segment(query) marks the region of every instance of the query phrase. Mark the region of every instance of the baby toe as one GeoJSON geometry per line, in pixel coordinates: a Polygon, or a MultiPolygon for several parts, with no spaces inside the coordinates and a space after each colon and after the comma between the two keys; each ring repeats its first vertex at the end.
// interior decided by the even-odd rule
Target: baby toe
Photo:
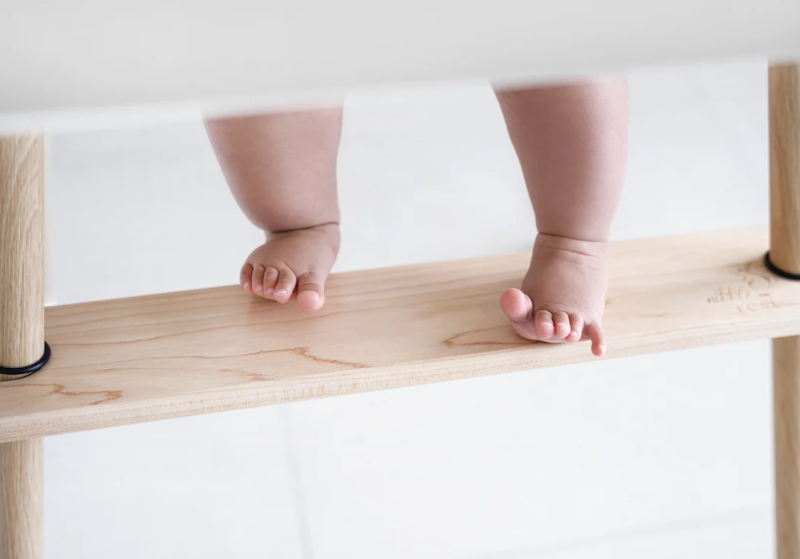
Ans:
{"type": "Polygon", "coordinates": [[[265,271],[265,267],[261,264],[257,264],[254,268],[251,281],[252,289],[255,294],[261,295],[263,291],[263,279],[265,271]]]}
{"type": "Polygon", "coordinates": [[[298,291],[297,302],[299,308],[305,312],[314,312],[320,309],[324,303],[324,293],[323,280],[319,275],[314,272],[308,272],[299,277],[297,283],[297,293],[298,291]]]}
{"type": "Polygon", "coordinates": [[[281,303],[285,303],[289,301],[294,291],[296,284],[296,277],[293,271],[287,267],[280,270],[274,293],[275,300],[281,303]]]}
{"type": "Polygon", "coordinates": [[[569,316],[570,322],[570,326],[571,330],[569,334],[565,339],[569,342],[575,342],[580,341],[583,335],[584,325],[584,320],[582,316],[574,313],[569,316]]]}
{"type": "Polygon", "coordinates": [[[266,268],[264,275],[263,282],[263,295],[266,297],[271,299],[274,298],[274,293],[276,285],[278,281],[279,275],[279,271],[275,268],[270,266],[266,268]]]}
{"type": "Polygon", "coordinates": [[[536,312],[534,319],[535,330],[540,339],[544,340],[548,340],[552,338],[555,330],[553,320],[553,316],[549,311],[541,310],[536,312]]]}
{"type": "Polygon", "coordinates": [[[253,266],[249,263],[245,263],[240,272],[240,285],[245,293],[249,294],[253,294],[252,287],[253,266]]]}
{"type": "Polygon", "coordinates": [[[553,337],[554,339],[563,340],[567,338],[571,331],[570,321],[567,312],[559,311],[553,314],[554,332],[553,337]]]}
{"type": "Polygon", "coordinates": [[[600,357],[604,355],[606,351],[606,346],[604,332],[599,320],[594,322],[586,325],[585,329],[588,336],[591,341],[593,355],[600,357]]]}

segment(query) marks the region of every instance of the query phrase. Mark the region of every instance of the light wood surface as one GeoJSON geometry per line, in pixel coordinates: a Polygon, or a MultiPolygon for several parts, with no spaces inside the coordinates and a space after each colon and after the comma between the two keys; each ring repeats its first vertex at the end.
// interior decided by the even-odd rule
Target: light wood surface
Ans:
{"type": "Polygon", "coordinates": [[[784,271],[800,275],[800,64],[771,66],[769,72],[770,174],[771,223],[771,245],[770,254],[772,262],[784,271]]]}
{"type": "MultiPolygon", "coordinates": [[[[17,367],[30,365],[41,357],[44,343],[43,270],[43,253],[44,139],[39,136],[0,138],[0,366],[17,367]]],[[[43,442],[40,437],[29,440],[0,444],[0,559],[41,559],[43,551],[43,442]]],[[[0,386],[13,386],[15,377],[0,375],[0,386]]]]}
{"type": "MultiPolygon", "coordinates": [[[[800,274],[800,64],[772,66],[769,73],[770,152],[771,236],[771,259],[776,266],[790,273],[800,274]]],[[[800,336],[773,340],[773,371],[775,452],[777,554],[779,559],[800,559],[800,336]]]]}
{"type": "MultiPolygon", "coordinates": [[[[43,256],[44,205],[44,139],[40,136],[0,138],[0,366],[17,368],[29,365],[41,359],[44,347],[43,256]]],[[[0,382],[16,378],[0,374],[0,382]]]]}
{"type": "Polygon", "coordinates": [[[800,555],[800,457],[800,373],[800,337],[794,336],[773,340],[773,388],[774,410],[775,449],[776,503],[776,520],[778,559],[797,559],[800,555]]]}
{"type": "Polygon", "coordinates": [[[0,444],[0,559],[41,559],[43,555],[43,441],[40,437],[34,439],[0,444]]]}
{"type": "Polygon", "coordinates": [[[40,116],[49,127],[54,111],[78,111],[82,123],[95,107],[97,116],[119,108],[192,106],[212,109],[273,108],[291,103],[340,95],[344,88],[421,81],[483,80],[529,83],[650,66],[746,56],[783,57],[800,55],[800,3],[796,0],[736,0],[734,10],[730,0],[558,0],[471,2],[444,0],[377,2],[369,0],[283,2],[256,0],[196,3],[185,0],[122,0],[115,2],[72,0],[65,2],[0,2],[0,111],[26,125],[40,116]]]}
{"type": "MultiPolygon", "coordinates": [[[[498,307],[498,298],[506,287],[518,285],[528,263],[528,253],[340,274],[329,279],[326,307],[313,317],[296,309],[244,295],[236,286],[51,308],[47,309],[47,337],[54,354],[49,366],[34,376],[0,385],[0,441],[10,440],[197,414],[594,360],[586,343],[567,345],[534,344],[516,337],[498,307]]],[[[769,236],[764,228],[612,243],[611,277],[605,322],[610,358],[743,340],[800,334],[800,284],[771,276],[761,264],[769,236]]]]}

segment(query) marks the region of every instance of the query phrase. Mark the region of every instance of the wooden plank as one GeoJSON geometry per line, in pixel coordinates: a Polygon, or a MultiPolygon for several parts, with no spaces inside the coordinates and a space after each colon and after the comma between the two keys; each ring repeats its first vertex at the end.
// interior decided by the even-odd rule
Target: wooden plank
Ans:
{"type": "Polygon", "coordinates": [[[789,0],[667,0],[656,1],[618,0],[599,2],[592,0],[464,2],[460,0],[427,0],[423,2],[376,2],[368,0],[285,2],[250,0],[188,3],[184,0],[145,0],[110,2],[92,0],[50,1],[0,2],[0,113],[51,117],[53,111],[152,107],[181,106],[238,110],[296,102],[299,95],[339,95],[344,88],[377,84],[451,80],[538,81],[658,64],[747,56],[778,57],[800,56],[800,2],[789,0]]]}
{"type": "MultiPolygon", "coordinates": [[[[52,363],[34,376],[0,384],[0,442],[175,417],[566,364],[594,360],[587,344],[555,345],[528,342],[516,337],[497,305],[503,289],[518,284],[528,262],[528,254],[521,254],[339,274],[330,277],[325,309],[311,317],[294,308],[246,296],[237,287],[229,287],[48,308],[46,336],[53,349],[52,363]]],[[[760,261],[767,247],[768,231],[761,228],[612,243],[611,277],[605,322],[610,358],[729,342],[800,334],[800,284],[769,275],[760,261]]]]}

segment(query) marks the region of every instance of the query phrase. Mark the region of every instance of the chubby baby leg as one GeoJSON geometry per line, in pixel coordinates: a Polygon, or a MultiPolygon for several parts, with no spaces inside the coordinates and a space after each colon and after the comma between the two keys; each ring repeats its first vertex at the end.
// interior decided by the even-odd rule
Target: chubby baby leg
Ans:
{"type": "Polygon", "coordinates": [[[340,244],[339,211],[337,196],[336,167],[342,120],[342,107],[243,117],[206,120],[206,129],[229,186],[241,208],[250,220],[266,233],[267,241],[251,253],[241,270],[239,283],[245,292],[283,303],[290,301],[295,295],[298,306],[307,313],[318,310],[324,304],[324,285],[337,256],[340,244]]]}
{"type": "Polygon", "coordinates": [[[590,338],[593,352],[598,357],[605,352],[605,340],[601,323],[607,288],[606,250],[612,221],[624,183],[627,153],[628,111],[627,81],[620,76],[606,79],[576,84],[532,89],[501,90],[496,92],[514,146],[519,158],[536,218],[538,232],[529,269],[522,282],[521,289],[510,289],[501,296],[501,306],[518,334],[528,339],[550,342],[573,342],[590,338]]]}

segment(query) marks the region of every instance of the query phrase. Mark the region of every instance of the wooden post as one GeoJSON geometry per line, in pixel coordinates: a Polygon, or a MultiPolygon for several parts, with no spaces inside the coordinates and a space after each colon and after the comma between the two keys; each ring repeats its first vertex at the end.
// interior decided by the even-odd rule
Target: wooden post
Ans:
{"type": "Polygon", "coordinates": [[[0,444],[0,516],[0,559],[42,559],[43,555],[43,439],[38,438],[22,441],[0,444]]]}
{"type": "MultiPolygon", "coordinates": [[[[40,136],[0,138],[0,366],[15,368],[31,365],[42,357],[44,344],[43,265],[44,191],[44,139],[40,136]]],[[[0,559],[41,559],[43,554],[43,444],[41,438],[0,444],[0,559]]],[[[0,390],[13,385],[2,382],[19,378],[0,374],[0,390]]]]}
{"type": "MultiPolygon", "coordinates": [[[[771,66],[769,73],[771,240],[770,259],[776,267],[791,274],[800,274],[800,64],[771,66]]],[[[775,450],[777,553],[779,559],[800,559],[800,336],[773,339],[773,371],[775,450]]]]}

